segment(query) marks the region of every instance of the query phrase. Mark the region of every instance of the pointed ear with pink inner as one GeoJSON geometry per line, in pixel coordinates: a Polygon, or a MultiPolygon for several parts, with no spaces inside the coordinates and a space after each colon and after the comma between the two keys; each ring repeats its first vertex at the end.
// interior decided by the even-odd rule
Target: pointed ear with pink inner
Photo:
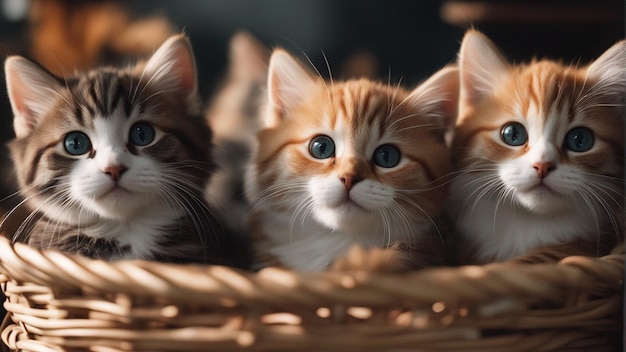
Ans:
{"type": "Polygon", "coordinates": [[[411,92],[408,99],[410,103],[424,114],[432,117],[434,123],[444,130],[452,129],[455,123],[457,116],[459,97],[459,71],[457,65],[448,65],[435,73],[411,92]]]}
{"type": "Polygon", "coordinates": [[[608,49],[598,58],[587,67],[587,79],[596,82],[593,89],[596,89],[609,99],[609,101],[618,107],[623,110],[626,97],[626,40],[621,40],[608,49]]]}
{"type": "Polygon", "coordinates": [[[197,94],[198,87],[196,65],[191,45],[186,36],[181,34],[173,36],[164,42],[148,61],[145,66],[142,79],[147,81],[149,85],[154,85],[159,91],[177,93],[182,97],[187,99],[194,98],[197,94]]]}
{"type": "Polygon", "coordinates": [[[8,94],[14,117],[13,124],[14,130],[17,138],[23,138],[29,135],[46,114],[51,110],[61,97],[59,92],[63,89],[59,80],[44,69],[29,60],[19,56],[11,56],[5,62],[5,74],[8,94]]]}
{"type": "Polygon", "coordinates": [[[458,61],[460,72],[460,100],[461,106],[474,106],[477,104],[497,86],[506,75],[510,67],[508,62],[493,43],[483,34],[475,30],[469,30],[464,36],[459,53],[458,61]]]}
{"type": "Polygon", "coordinates": [[[316,78],[310,74],[308,70],[287,52],[281,49],[275,49],[270,59],[268,78],[269,113],[264,122],[265,127],[271,127],[277,125],[281,121],[288,118],[293,108],[304,101],[309,94],[316,88],[316,78]]]}

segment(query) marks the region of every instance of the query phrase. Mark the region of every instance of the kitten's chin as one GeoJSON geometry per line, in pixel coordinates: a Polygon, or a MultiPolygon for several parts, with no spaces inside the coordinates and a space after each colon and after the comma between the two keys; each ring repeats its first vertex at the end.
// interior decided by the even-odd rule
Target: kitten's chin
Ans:
{"type": "Polygon", "coordinates": [[[122,203],[133,197],[132,196],[132,193],[124,188],[120,187],[115,187],[111,189],[96,197],[97,201],[105,203],[106,202],[122,203]]]}
{"type": "Polygon", "coordinates": [[[131,218],[137,214],[150,208],[150,201],[142,196],[120,188],[116,188],[97,198],[86,202],[87,207],[104,218],[119,220],[125,220],[131,218]]]}
{"type": "Polygon", "coordinates": [[[340,204],[330,207],[322,206],[318,206],[313,212],[318,222],[333,230],[348,230],[368,224],[371,222],[371,213],[356,204],[352,202],[344,202],[340,204]]]}
{"type": "Polygon", "coordinates": [[[538,186],[524,191],[516,191],[516,198],[518,203],[531,213],[544,214],[556,214],[565,211],[570,211],[571,203],[568,199],[548,187],[542,186],[538,186]]]}

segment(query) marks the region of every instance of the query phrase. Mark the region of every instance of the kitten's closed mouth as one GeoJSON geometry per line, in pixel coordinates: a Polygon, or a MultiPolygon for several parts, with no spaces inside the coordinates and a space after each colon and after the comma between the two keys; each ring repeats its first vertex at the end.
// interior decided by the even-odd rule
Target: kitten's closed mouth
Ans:
{"type": "Polygon", "coordinates": [[[368,211],[364,207],[359,204],[349,197],[346,197],[344,200],[338,203],[333,206],[335,208],[348,210],[355,209],[362,211],[368,211]]]}

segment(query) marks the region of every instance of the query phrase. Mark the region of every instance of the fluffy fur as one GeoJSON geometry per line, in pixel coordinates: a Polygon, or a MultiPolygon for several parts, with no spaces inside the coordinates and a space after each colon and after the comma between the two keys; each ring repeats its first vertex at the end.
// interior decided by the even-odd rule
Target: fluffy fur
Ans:
{"type": "Polygon", "coordinates": [[[463,263],[481,263],[513,259],[526,262],[551,261],[572,254],[603,255],[623,233],[624,107],[626,88],[626,46],[624,41],[619,42],[588,66],[580,67],[544,60],[518,65],[509,64],[490,41],[478,31],[470,30],[464,37],[459,54],[460,82],[460,104],[453,148],[457,176],[452,183],[448,212],[455,225],[455,244],[463,263]],[[517,132],[505,136],[511,123],[516,124],[517,132]]]}
{"type": "Polygon", "coordinates": [[[220,237],[219,224],[203,200],[202,190],[214,166],[210,158],[211,131],[203,121],[197,91],[195,61],[186,36],[178,35],[170,38],[145,62],[126,68],[103,67],[65,79],[59,79],[25,58],[15,56],[7,59],[5,68],[8,91],[14,114],[15,139],[9,143],[22,195],[33,212],[17,235],[26,238],[29,244],[45,248],[55,248],[100,259],[152,259],[170,262],[185,262],[230,263],[228,239],[220,237]]]}
{"type": "MultiPolygon", "coordinates": [[[[449,152],[444,140],[446,130],[454,120],[457,105],[458,73],[455,67],[444,68],[412,92],[363,79],[328,83],[314,76],[301,64],[284,50],[276,49],[271,57],[268,78],[268,106],[263,115],[262,128],[258,135],[258,145],[247,174],[246,195],[251,204],[250,231],[255,241],[258,265],[282,265],[301,271],[322,271],[330,268],[355,245],[366,248],[382,248],[380,268],[408,269],[436,264],[444,260],[443,240],[434,225],[448,194],[444,179],[450,170],[449,152]],[[386,148],[397,148],[400,157],[396,166],[382,167],[375,164],[377,152],[392,159],[386,148]],[[312,147],[321,153],[330,153],[324,158],[314,157],[312,147]]],[[[340,260],[343,269],[353,261],[340,260]]]]}

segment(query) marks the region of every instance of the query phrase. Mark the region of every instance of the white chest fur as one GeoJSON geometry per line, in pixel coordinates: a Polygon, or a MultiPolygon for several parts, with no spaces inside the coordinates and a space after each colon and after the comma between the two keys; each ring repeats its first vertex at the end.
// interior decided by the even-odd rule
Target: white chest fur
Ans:
{"type": "Polygon", "coordinates": [[[137,214],[130,221],[125,221],[106,219],[101,220],[97,225],[85,230],[84,233],[89,236],[96,238],[102,238],[110,240],[116,240],[121,247],[127,247],[130,249],[121,255],[114,255],[111,260],[136,259],[150,259],[154,253],[159,247],[159,243],[167,234],[163,229],[176,222],[179,215],[178,211],[163,206],[156,208],[150,208],[143,212],[137,214]]]}
{"type": "Polygon", "coordinates": [[[451,207],[451,217],[455,223],[456,234],[464,241],[468,241],[478,246],[474,257],[481,262],[507,260],[522,255],[532,249],[540,246],[561,243],[566,243],[579,238],[587,238],[598,233],[605,224],[599,224],[590,204],[589,208],[550,214],[540,214],[532,213],[508,201],[499,201],[486,197],[476,202],[452,198],[450,203],[463,204],[457,207],[451,207]]]}
{"type": "Polygon", "coordinates": [[[287,213],[273,212],[271,216],[265,216],[262,229],[271,244],[265,249],[275,256],[285,265],[298,271],[316,272],[326,270],[336,258],[347,252],[352,246],[357,245],[364,247],[385,247],[392,241],[399,240],[416,236],[425,231],[430,226],[425,224],[416,224],[413,228],[414,233],[408,233],[403,229],[396,229],[393,240],[386,234],[385,224],[374,216],[370,217],[371,221],[355,221],[353,227],[332,230],[309,217],[305,218],[298,217],[294,219],[293,214],[287,213]]]}

